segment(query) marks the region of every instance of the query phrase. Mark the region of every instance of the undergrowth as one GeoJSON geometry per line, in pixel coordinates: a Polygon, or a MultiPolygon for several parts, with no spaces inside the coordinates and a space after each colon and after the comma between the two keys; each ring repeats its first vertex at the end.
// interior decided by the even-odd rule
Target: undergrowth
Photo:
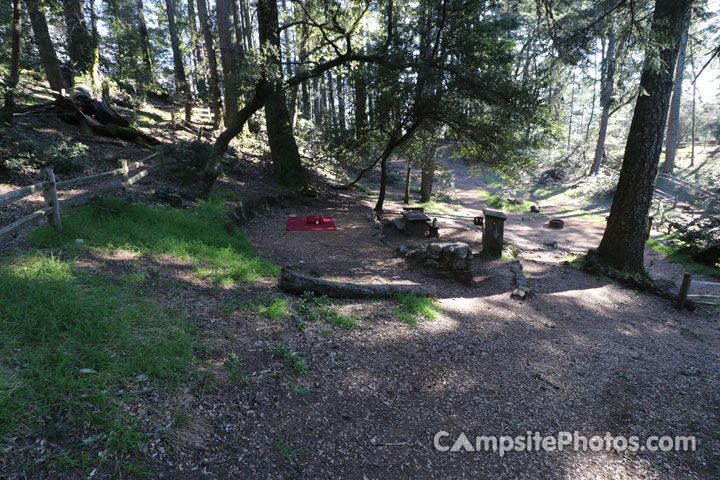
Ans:
{"type": "Polygon", "coordinates": [[[401,305],[393,311],[393,315],[409,325],[416,326],[418,323],[418,319],[433,320],[439,317],[440,310],[436,299],[429,297],[418,296],[410,294],[396,295],[392,298],[401,305]]]}
{"type": "Polygon", "coordinates": [[[276,355],[284,361],[287,367],[291,369],[296,375],[307,375],[308,371],[308,366],[306,360],[298,354],[294,352],[292,352],[286,344],[278,344],[274,351],[276,355]]]}
{"type": "Polygon", "coordinates": [[[343,329],[349,330],[359,325],[359,319],[353,315],[348,316],[338,311],[336,306],[330,304],[327,296],[317,296],[312,292],[304,292],[301,296],[298,308],[298,312],[310,321],[324,320],[343,329]]]}

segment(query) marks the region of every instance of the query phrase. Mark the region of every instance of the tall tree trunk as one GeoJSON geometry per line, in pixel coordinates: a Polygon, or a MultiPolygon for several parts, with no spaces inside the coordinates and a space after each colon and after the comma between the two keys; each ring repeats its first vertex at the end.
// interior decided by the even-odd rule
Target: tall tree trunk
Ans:
{"type": "MultiPolygon", "coordinates": [[[[312,120],[312,110],[309,83],[307,80],[300,84],[300,108],[302,117],[308,120],[312,120]]],[[[298,52],[298,61],[302,66],[307,60],[307,45],[309,34],[307,25],[303,23],[300,26],[300,38],[298,52]]],[[[300,69],[304,69],[301,65],[300,69]]]]}
{"type": "Polygon", "coordinates": [[[93,70],[92,39],[87,24],[84,8],[84,4],[83,0],[63,0],[63,6],[68,42],[68,53],[72,65],[73,75],[73,83],[75,83],[75,77],[84,74],[90,74],[93,70]]]}
{"type": "Polygon", "coordinates": [[[236,54],[238,58],[242,58],[245,52],[244,39],[242,23],[242,15],[239,7],[238,0],[231,0],[231,5],[233,21],[233,28],[235,32],[234,38],[235,42],[236,54]]]}
{"type": "Polygon", "coordinates": [[[138,20],[138,30],[140,37],[140,42],[143,60],[147,70],[149,82],[154,85],[156,82],[153,63],[144,11],[143,0],[136,0],[136,8],[138,20]]]}
{"type": "Polygon", "coordinates": [[[346,128],[346,117],[345,100],[343,88],[343,83],[342,76],[340,72],[338,72],[337,79],[337,86],[338,106],[339,126],[342,133],[344,135],[346,128]]]}
{"type": "Polygon", "coordinates": [[[593,92],[591,102],[591,110],[585,133],[584,142],[586,145],[588,142],[590,131],[594,117],[595,110],[597,89],[596,87],[597,81],[596,82],[597,74],[597,47],[595,47],[593,62],[594,76],[593,74],[592,90],[593,92]]]}
{"type": "Polygon", "coordinates": [[[614,77],[616,65],[616,38],[613,23],[609,26],[608,41],[608,46],[602,61],[601,74],[601,90],[600,101],[602,108],[601,119],[593,164],[591,168],[590,175],[598,174],[604,153],[605,144],[610,113],[610,106],[614,85],[614,77]]]}
{"type": "Polygon", "coordinates": [[[232,13],[230,3],[233,0],[216,0],[218,33],[220,49],[220,55],[223,72],[223,82],[225,98],[225,126],[229,125],[233,120],[238,108],[239,100],[238,96],[237,73],[238,68],[237,59],[234,54],[235,50],[235,42],[233,32],[232,13]]]}
{"type": "Polygon", "coordinates": [[[180,49],[179,39],[175,20],[176,8],[175,0],[166,0],[166,4],[168,19],[168,25],[171,42],[171,46],[173,55],[174,73],[175,83],[177,91],[181,93],[185,98],[185,117],[186,121],[191,121],[191,116],[192,98],[184,67],[182,53],[180,49]]]}
{"type": "Polygon", "coordinates": [[[691,152],[690,167],[694,167],[695,155],[695,146],[696,124],[696,95],[697,91],[696,82],[697,79],[695,71],[694,42],[693,40],[690,45],[691,51],[691,60],[692,76],[693,80],[692,85],[693,91],[691,119],[691,152]]]}
{"type": "Polygon", "coordinates": [[[382,155],[380,163],[381,167],[380,186],[378,197],[374,210],[378,216],[381,216],[383,212],[384,202],[386,196],[387,184],[387,162],[392,152],[389,148],[382,155]]]}
{"type": "Polygon", "coordinates": [[[60,69],[60,65],[52,41],[50,37],[41,0],[25,0],[28,10],[35,41],[38,48],[42,64],[46,74],[47,79],[51,89],[57,92],[60,92],[66,87],[60,69]]]}
{"type": "Polygon", "coordinates": [[[665,147],[666,153],[664,162],[662,166],[661,171],[666,174],[672,174],[674,169],[676,153],[680,130],[679,123],[683,79],[685,71],[685,60],[689,26],[689,22],[682,35],[675,73],[675,77],[669,115],[665,147]]]}
{"type": "Polygon", "coordinates": [[[357,74],[354,80],[354,97],[355,111],[355,126],[356,138],[361,138],[364,134],[366,127],[367,114],[366,113],[366,102],[367,92],[364,78],[357,74]]]}
{"type": "Polygon", "coordinates": [[[6,85],[6,89],[4,97],[4,106],[0,114],[0,119],[12,124],[15,107],[14,92],[19,80],[19,63],[22,20],[21,11],[20,0],[13,0],[13,8],[11,38],[11,59],[9,76],[6,85]]]}
{"type": "Polygon", "coordinates": [[[568,135],[567,142],[567,149],[569,150],[571,145],[572,131],[573,121],[574,111],[573,113],[574,108],[575,86],[575,70],[573,66],[572,80],[571,81],[572,85],[569,115],[568,135]]]}
{"type": "Polygon", "coordinates": [[[101,87],[100,74],[100,53],[99,49],[100,43],[100,38],[97,24],[98,18],[96,9],[95,0],[90,0],[89,4],[91,19],[92,59],[91,81],[93,89],[96,90],[101,87]]]}
{"type": "Polygon", "coordinates": [[[403,204],[409,204],[410,200],[410,184],[412,168],[411,167],[411,161],[408,157],[406,168],[404,195],[403,204]]]}
{"type": "Polygon", "coordinates": [[[312,81],[312,88],[311,92],[313,109],[312,107],[312,117],[313,121],[316,126],[321,126],[323,118],[320,92],[319,82],[319,78],[315,77],[312,81]]]}
{"type": "Polygon", "coordinates": [[[188,0],[188,19],[192,52],[192,57],[194,61],[194,65],[193,74],[195,81],[197,96],[204,98],[207,91],[205,77],[203,70],[203,58],[202,49],[200,45],[199,34],[195,4],[195,0],[188,0]]]}
{"type": "Polygon", "coordinates": [[[197,0],[198,13],[203,37],[209,72],[209,84],[210,101],[213,112],[214,123],[213,128],[216,129],[219,125],[222,112],[221,91],[220,93],[216,56],[213,44],[213,38],[208,19],[206,0],[197,0]]]}
{"type": "Polygon", "coordinates": [[[654,189],[673,84],[673,73],[682,35],[690,19],[692,0],[656,0],[651,27],[650,36],[654,41],[662,41],[660,51],[655,54],[658,58],[651,60],[646,58],[640,82],[642,94],[638,96],[626,144],[623,164],[606,229],[598,250],[601,261],[621,270],[644,273],[644,251],[647,237],[648,215],[654,189]],[[657,63],[664,67],[656,68],[657,63]]]}
{"type": "Polygon", "coordinates": [[[293,133],[282,84],[282,72],[280,56],[280,38],[278,34],[278,9],[276,0],[258,0],[258,21],[260,45],[270,52],[268,62],[272,77],[268,79],[272,92],[265,102],[265,115],[269,142],[276,180],[280,183],[301,190],[307,187],[307,181],[305,177],[297,145],[293,133]]]}
{"type": "Polygon", "coordinates": [[[429,202],[431,198],[434,180],[435,166],[435,150],[429,142],[423,140],[424,157],[421,169],[420,202],[424,203],[429,202]]]}
{"type": "Polygon", "coordinates": [[[327,80],[328,104],[331,131],[333,136],[335,136],[337,131],[337,118],[335,106],[335,100],[334,89],[335,89],[332,72],[328,70],[326,80],[327,80]]]}
{"type": "Polygon", "coordinates": [[[244,42],[247,52],[254,50],[255,44],[253,34],[253,29],[252,20],[250,12],[250,5],[248,0],[240,0],[242,18],[243,22],[243,30],[244,42]]]}

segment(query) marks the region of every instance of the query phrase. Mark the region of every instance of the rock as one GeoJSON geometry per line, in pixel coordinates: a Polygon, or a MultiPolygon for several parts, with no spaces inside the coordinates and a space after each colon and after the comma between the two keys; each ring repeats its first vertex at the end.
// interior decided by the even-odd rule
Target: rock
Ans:
{"type": "Polygon", "coordinates": [[[78,244],[82,244],[84,243],[84,239],[78,238],[79,239],[75,239],[75,243],[78,244]]]}
{"type": "Polygon", "coordinates": [[[431,252],[434,252],[439,253],[442,249],[442,244],[438,243],[432,243],[428,246],[428,250],[431,252]]]}
{"type": "Polygon", "coordinates": [[[402,245],[401,245],[397,247],[396,250],[400,255],[407,255],[408,253],[408,249],[406,246],[402,245]]]}
{"type": "Polygon", "coordinates": [[[524,300],[528,298],[530,293],[529,289],[525,287],[518,287],[511,293],[511,297],[520,300],[524,300]]]}
{"type": "Polygon", "coordinates": [[[534,204],[530,207],[530,211],[533,213],[540,213],[540,206],[536,204],[534,204]]]}
{"type": "Polygon", "coordinates": [[[427,268],[427,267],[438,268],[439,264],[437,261],[431,259],[427,259],[423,264],[423,266],[427,268]]]}

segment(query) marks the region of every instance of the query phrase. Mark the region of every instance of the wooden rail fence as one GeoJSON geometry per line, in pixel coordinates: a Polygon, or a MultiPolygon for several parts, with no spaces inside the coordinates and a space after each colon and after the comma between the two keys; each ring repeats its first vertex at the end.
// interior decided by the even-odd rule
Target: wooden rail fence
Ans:
{"type": "Polygon", "coordinates": [[[718,288],[720,294],[720,283],[703,281],[693,281],[691,273],[685,273],[676,302],[676,308],[682,310],[689,298],[696,304],[707,305],[720,306],[720,295],[706,294],[697,293],[692,295],[690,292],[693,286],[703,287],[718,288]]]}
{"type": "Polygon", "coordinates": [[[132,185],[149,174],[152,170],[170,163],[163,160],[160,164],[149,166],[145,162],[161,155],[162,152],[157,152],[138,161],[130,163],[126,160],[120,160],[120,168],[100,173],[76,178],[58,182],[51,167],[42,169],[43,181],[33,185],[28,186],[0,195],[0,207],[13,203],[37,192],[42,192],[44,199],[44,207],[0,229],[0,240],[24,228],[34,224],[43,218],[47,218],[49,224],[56,229],[62,229],[61,216],[61,210],[83,204],[95,197],[108,194],[122,189],[127,192],[132,185]],[[59,201],[57,194],[58,190],[74,187],[92,181],[121,175],[121,182],[111,184],[59,201]],[[130,176],[130,172],[143,168],[145,169],[130,176]]]}

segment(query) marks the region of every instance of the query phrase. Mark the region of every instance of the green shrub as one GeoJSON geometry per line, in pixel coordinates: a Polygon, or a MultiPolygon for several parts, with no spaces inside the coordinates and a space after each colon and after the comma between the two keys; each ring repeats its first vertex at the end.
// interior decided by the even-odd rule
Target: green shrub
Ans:
{"type": "Polygon", "coordinates": [[[290,368],[298,375],[306,375],[308,372],[308,365],[304,358],[290,350],[286,344],[280,344],[274,349],[275,354],[281,358],[289,368],[290,368]]]}
{"type": "Polygon", "coordinates": [[[26,134],[17,128],[0,126],[0,170],[8,171],[14,173],[20,173],[25,169],[34,167],[37,155],[40,149],[38,145],[31,140],[27,138],[26,134]]]}
{"type": "Polygon", "coordinates": [[[81,143],[72,143],[65,140],[62,140],[56,144],[50,145],[43,150],[42,154],[43,160],[41,166],[53,167],[54,173],[67,174],[76,173],[84,171],[87,167],[86,159],[89,146],[81,143]]]}
{"type": "Polygon", "coordinates": [[[0,169],[18,174],[27,168],[52,167],[55,173],[66,174],[81,172],[87,168],[86,162],[88,146],[84,144],[65,140],[61,140],[43,147],[27,137],[23,131],[17,128],[10,127],[8,128],[0,128],[0,169]]]}
{"type": "Polygon", "coordinates": [[[201,141],[185,141],[171,144],[164,147],[164,154],[168,156],[188,164],[197,171],[202,171],[206,166],[212,147],[209,143],[201,141]]]}

